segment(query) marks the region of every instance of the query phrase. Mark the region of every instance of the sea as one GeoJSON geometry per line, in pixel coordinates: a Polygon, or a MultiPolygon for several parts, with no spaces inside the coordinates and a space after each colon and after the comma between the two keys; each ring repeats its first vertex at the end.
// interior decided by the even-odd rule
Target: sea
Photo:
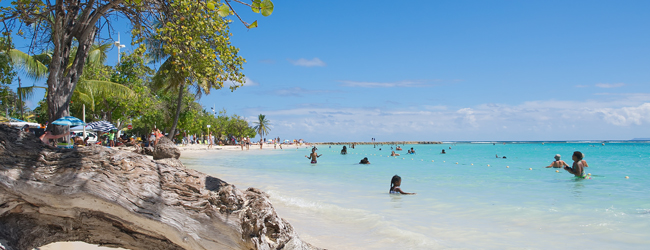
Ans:
{"type": "Polygon", "coordinates": [[[317,152],[322,155],[314,165],[306,157],[312,146],[286,147],[282,150],[267,146],[264,150],[232,151],[180,158],[186,166],[222,179],[242,189],[255,187],[267,192],[278,214],[290,222],[303,240],[319,247],[332,249],[650,249],[650,143],[633,141],[574,141],[570,142],[449,142],[441,144],[400,145],[403,149],[397,157],[389,156],[394,145],[358,145],[353,149],[348,146],[348,155],[339,154],[343,145],[317,145],[317,152]],[[585,171],[590,174],[590,179],[577,179],[563,169],[548,168],[557,153],[571,166],[573,151],[582,151],[589,166],[585,171]],[[402,178],[401,189],[417,195],[389,195],[390,181],[394,174],[402,178]],[[357,163],[366,156],[372,164],[362,165],[357,163]],[[406,154],[411,147],[416,154],[406,154]]]}

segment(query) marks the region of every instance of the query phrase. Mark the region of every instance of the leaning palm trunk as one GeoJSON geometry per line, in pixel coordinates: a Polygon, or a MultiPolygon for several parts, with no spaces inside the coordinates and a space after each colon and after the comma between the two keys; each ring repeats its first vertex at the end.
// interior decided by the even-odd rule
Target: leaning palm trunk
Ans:
{"type": "Polygon", "coordinates": [[[179,92],[177,104],[177,107],[173,124],[171,129],[168,135],[168,138],[173,141],[175,134],[176,127],[177,127],[181,109],[183,94],[183,92],[184,84],[181,84],[179,88],[179,92]]]}

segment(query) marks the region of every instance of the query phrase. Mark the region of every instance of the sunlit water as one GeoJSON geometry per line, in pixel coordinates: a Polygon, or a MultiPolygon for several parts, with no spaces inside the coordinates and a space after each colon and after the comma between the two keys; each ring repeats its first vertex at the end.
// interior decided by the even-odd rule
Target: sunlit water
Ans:
{"type": "Polygon", "coordinates": [[[304,156],[310,152],[308,148],[286,150],[234,151],[211,155],[200,158],[181,158],[187,166],[223,179],[243,189],[252,186],[268,192],[280,216],[287,219],[306,241],[331,249],[447,249],[454,248],[479,249],[650,249],[650,143],[609,143],[603,146],[599,143],[509,143],[505,145],[488,143],[460,143],[436,145],[405,145],[404,150],[413,146],[417,154],[388,157],[391,147],[358,146],[354,149],[348,149],[349,155],[339,155],[342,146],[318,146],[321,156],[318,163],[313,165],[304,156]],[[585,171],[592,174],[592,179],[577,180],[564,170],[543,168],[553,162],[553,156],[559,153],[568,164],[572,164],[571,155],[576,150],[582,151],[589,166],[585,171]],[[402,189],[418,195],[389,195],[390,179],[395,173],[402,177],[402,189]],[[369,157],[370,165],[356,164],[364,157],[369,157]],[[495,154],[508,158],[496,159],[495,154]],[[447,154],[440,154],[441,149],[446,149],[447,154]]]}

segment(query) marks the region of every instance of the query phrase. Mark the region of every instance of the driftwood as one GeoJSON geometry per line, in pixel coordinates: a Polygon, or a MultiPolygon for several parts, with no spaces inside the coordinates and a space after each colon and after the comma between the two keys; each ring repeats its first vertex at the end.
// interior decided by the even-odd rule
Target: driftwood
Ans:
{"type": "Polygon", "coordinates": [[[186,168],[177,159],[171,158],[154,161],[143,155],[96,146],[74,149],[58,149],[43,144],[33,135],[0,124],[0,249],[27,250],[54,242],[65,241],[81,241],[93,244],[133,249],[315,249],[310,245],[301,241],[289,223],[277,216],[265,192],[252,188],[242,191],[217,178],[186,168]]]}

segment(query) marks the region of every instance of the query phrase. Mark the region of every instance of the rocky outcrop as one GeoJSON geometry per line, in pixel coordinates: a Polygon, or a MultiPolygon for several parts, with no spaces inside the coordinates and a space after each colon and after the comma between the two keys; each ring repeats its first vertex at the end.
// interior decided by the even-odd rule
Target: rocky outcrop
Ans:
{"type": "Polygon", "coordinates": [[[164,136],[160,138],[159,137],[158,141],[154,147],[153,154],[153,156],[154,160],[170,158],[173,158],[178,159],[180,156],[181,152],[179,148],[170,140],[164,136]]]}
{"type": "Polygon", "coordinates": [[[184,167],[178,159],[168,158],[158,161],[149,160],[146,156],[126,151],[94,146],[76,149],[59,149],[44,145],[32,135],[0,124],[0,249],[25,250],[60,241],[82,241],[93,244],[132,249],[314,249],[311,245],[301,241],[289,223],[278,217],[265,193],[257,189],[240,190],[222,180],[184,167]]]}

